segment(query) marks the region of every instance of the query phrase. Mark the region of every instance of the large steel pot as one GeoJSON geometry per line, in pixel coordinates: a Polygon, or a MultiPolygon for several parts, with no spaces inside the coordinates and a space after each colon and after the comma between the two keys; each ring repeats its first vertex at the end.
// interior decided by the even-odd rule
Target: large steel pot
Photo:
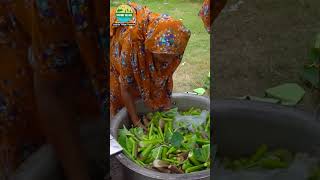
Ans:
{"type": "MultiPolygon", "coordinates": [[[[206,170],[187,174],[172,174],[162,173],[150,170],[142,167],[136,164],[129,159],[122,153],[115,156],[122,164],[124,168],[122,168],[123,172],[124,179],[137,180],[174,180],[178,179],[191,180],[210,180],[210,171],[206,170]]],[[[192,107],[201,108],[201,109],[210,110],[210,102],[209,98],[204,98],[206,97],[184,94],[173,94],[173,102],[172,106],[177,107],[181,110],[186,110],[192,107]]],[[[131,123],[130,123],[126,109],[124,108],[113,118],[111,124],[110,129],[111,127],[111,133],[114,137],[118,137],[118,130],[124,126],[129,127],[131,123]]],[[[141,101],[136,104],[137,112],[140,114],[145,114],[151,111],[151,110],[145,107],[141,101]]]]}

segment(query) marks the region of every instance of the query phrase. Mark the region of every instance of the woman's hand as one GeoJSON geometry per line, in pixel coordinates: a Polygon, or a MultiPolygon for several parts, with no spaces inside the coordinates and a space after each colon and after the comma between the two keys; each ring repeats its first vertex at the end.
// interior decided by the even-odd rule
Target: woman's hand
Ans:
{"type": "Polygon", "coordinates": [[[144,128],[142,129],[146,130],[146,128],[141,122],[136,112],[134,104],[134,101],[132,97],[129,93],[129,91],[126,87],[121,84],[121,95],[123,98],[123,99],[125,106],[126,107],[131,120],[134,126],[144,128]]]}
{"type": "Polygon", "coordinates": [[[135,123],[134,124],[135,127],[139,127],[145,130],[146,132],[147,130],[147,129],[145,125],[140,121],[139,121],[135,123]]]}

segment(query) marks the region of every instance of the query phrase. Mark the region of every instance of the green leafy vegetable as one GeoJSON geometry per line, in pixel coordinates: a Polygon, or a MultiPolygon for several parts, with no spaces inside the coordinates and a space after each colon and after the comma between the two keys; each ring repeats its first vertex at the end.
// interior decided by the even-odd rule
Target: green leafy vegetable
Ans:
{"type": "Polygon", "coordinates": [[[153,159],[161,159],[162,158],[162,154],[163,148],[164,147],[160,146],[152,150],[152,155],[153,159]]]}
{"type": "Polygon", "coordinates": [[[183,140],[184,139],[182,135],[178,132],[174,132],[171,138],[171,141],[170,141],[173,146],[177,148],[178,148],[180,147],[183,140]]]}
{"type": "Polygon", "coordinates": [[[204,162],[205,162],[209,161],[210,155],[210,144],[207,144],[205,145],[201,148],[197,148],[194,150],[193,151],[194,154],[197,161],[204,162]]]}
{"type": "Polygon", "coordinates": [[[227,169],[238,170],[251,168],[255,168],[257,167],[265,169],[277,169],[288,168],[293,159],[293,154],[288,151],[283,149],[279,149],[274,151],[268,151],[268,147],[265,145],[261,145],[253,155],[249,158],[242,158],[234,160],[233,161],[228,158],[225,158],[223,162],[225,168],[227,169]]]}
{"type": "Polygon", "coordinates": [[[119,134],[118,138],[119,144],[123,147],[123,151],[125,155],[137,164],[144,167],[148,167],[159,168],[160,164],[154,162],[164,162],[161,166],[167,164],[165,168],[172,173],[179,173],[183,172],[188,173],[202,170],[210,168],[210,115],[203,115],[201,109],[195,108],[191,108],[180,113],[177,108],[173,108],[164,112],[157,112],[149,113],[143,118],[147,118],[148,122],[147,130],[145,131],[141,128],[130,128],[129,130],[125,127],[119,130],[119,134]],[[190,118],[191,117],[204,121],[199,125],[191,124],[186,124],[182,118],[186,117],[190,118]],[[181,121],[176,121],[178,115],[181,121]],[[192,126],[192,131],[188,129],[192,126]]]}

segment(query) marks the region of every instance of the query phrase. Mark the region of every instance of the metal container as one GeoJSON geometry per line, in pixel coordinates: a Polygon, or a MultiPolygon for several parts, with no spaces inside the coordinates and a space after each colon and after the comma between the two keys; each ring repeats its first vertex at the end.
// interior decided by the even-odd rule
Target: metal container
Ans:
{"type": "MultiPolygon", "coordinates": [[[[316,121],[316,116],[310,113],[293,108],[286,107],[278,105],[241,100],[216,100],[210,104],[213,111],[215,123],[215,138],[218,145],[218,154],[229,156],[241,156],[253,153],[260,144],[264,143],[271,147],[277,147],[286,148],[294,152],[312,152],[313,148],[320,144],[320,123],[316,121]]],[[[61,180],[62,176],[61,169],[50,147],[44,146],[24,163],[18,170],[14,180],[61,180]]],[[[122,180],[167,179],[178,179],[171,175],[160,173],[151,172],[145,169],[138,167],[129,160],[124,155],[120,154],[117,157],[124,167],[124,175],[127,177],[122,180]]],[[[199,107],[205,109],[209,107],[209,99],[198,96],[192,96],[184,94],[173,94],[174,102],[181,108],[187,108],[191,106],[199,107]]],[[[106,138],[109,136],[105,131],[105,127],[101,124],[91,128],[92,133],[85,132],[86,140],[91,142],[95,139],[106,138]]],[[[105,145],[97,143],[86,145],[95,156],[91,159],[100,160],[99,157],[104,157],[106,152],[103,148],[105,145]],[[96,152],[99,148],[102,152],[96,152]]],[[[112,129],[113,135],[117,135],[117,129],[124,124],[129,123],[123,109],[116,118],[126,117],[121,122],[113,121],[111,125],[112,129]]],[[[179,178],[187,179],[208,178],[209,172],[205,171],[192,174],[183,175],[179,178]]],[[[138,106],[139,112],[149,112],[146,109],[142,109],[138,106]]],[[[219,176],[214,178],[219,180],[219,176]]]]}
{"type": "MultiPolygon", "coordinates": [[[[175,180],[179,179],[190,180],[210,180],[210,170],[206,170],[192,173],[184,174],[172,174],[162,173],[150,170],[142,167],[138,165],[133,162],[122,153],[115,156],[121,163],[124,167],[123,172],[124,179],[137,180],[175,180]]],[[[209,98],[204,98],[206,97],[184,94],[173,94],[173,100],[172,107],[177,107],[181,110],[186,110],[192,107],[200,108],[206,110],[210,111],[210,102],[209,98]]],[[[124,126],[129,127],[131,123],[128,118],[128,114],[125,108],[124,108],[113,118],[111,124],[110,129],[111,127],[111,133],[114,137],[118,137],[118,130],[124,126]]],[[[145,107],[141,101],[136,103],[136,109],[138,114],[145,114],[151,111],[151,110],[145,107]]]]}
{"type": "Polygon", "coordinates": [[[216,141],[218,145],[218,154],[229,156],[242,156],[254,153],[257,148],[262,144],[266,144],[271,148],[285,148],[293,152],[311,152],[320,145],[320,124],[315,115],[298,109],[275,104],[265,103],[243,100],[215,100],[211,105],[214,115],[216,131],[215,132],[216,141]]]}

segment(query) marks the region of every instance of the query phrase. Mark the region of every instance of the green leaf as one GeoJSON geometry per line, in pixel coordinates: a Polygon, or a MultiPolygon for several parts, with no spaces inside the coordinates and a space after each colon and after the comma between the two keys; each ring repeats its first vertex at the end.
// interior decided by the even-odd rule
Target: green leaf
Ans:
{"type": "Polygon", "coordinates": [[[179,148],[181,145],[184,138],[183,137],[179,132],[174,132],[171,138],[171,142],[170,140],[171,143],[174,147],[179,148]]]}
{"type": "Polygon", "coordinates": [[[205,145],[201,148],[197,148],[193,150],[194,155],[196,159],[197,160],[201,162],[207,162],[210,157],[210,144],[206,144],[208,145],[205,145]]]}
{"type": "Polygon", "coordinates": [[[129,139],[130,138],[126,138],[126,149],[130,154],[132,152],[133,144],[129,139]]]}
{"type": "Polygon", "coordinates": [[[313,67],[305,67],[301,76],[302,76],[302,78],[312,84],[312,86],[317,87],[315,88],[320,88],[319,70],[317,68],[313,67]]]}
{"type": "Polygon", "coordinates": [[[203,95],[204,94],[206,90],[203,88],[199,88],[192,90],[197,93],[199,95],[203,95]]]}
{"type": "Polygon", "coordinates": [[[197,137],[198,136],[194,135],[189,139],[188,139],[186,143],[183,144],[184,147],[189,150],[194,149],[196,147],[196,143],[197,137]]]}
{"type": "Polygon", "coordinates": [[[284,105],[296,105],[303,97],[305,93],[304,89],[297,84],[293,83],[287,83],[280,85],[266,90],[266,94],[268,98],[269,97],[275,98],[281,100],[281,103],[284,105]]]}
{"type": "Polygon", "coordinates": [[[267,152],[268,148],[268,147],[264,144],[260,146],[255,153],[250,159],[251,162],[255,162],[262,158],[267,152]]]}
{"type": "Polygon", "coordinates": [[[142,128],[140,127],[136,127],[138,128],[133,128],[129,130],[133,133],[131,134],[133,134],[139,139],[141,140],[145,135],[142,128]]]}
{"type": "Polygon", "coordinates": [[[127,136],[122,132],[120,132],[124,129],[121,129],[119,133],[118,141],[119,143],[122,147],[122,148],[126,148],[124,149],[128,150],[126,146],[127,138],[127,136]]]}
{"type": "Polygon", "coordinates": [[[161,146],[158,147],[152,150],[152,158],[155,159],[161,159],[162,153],[162,151],[163,147],[161,146]]]}

